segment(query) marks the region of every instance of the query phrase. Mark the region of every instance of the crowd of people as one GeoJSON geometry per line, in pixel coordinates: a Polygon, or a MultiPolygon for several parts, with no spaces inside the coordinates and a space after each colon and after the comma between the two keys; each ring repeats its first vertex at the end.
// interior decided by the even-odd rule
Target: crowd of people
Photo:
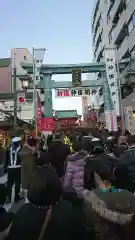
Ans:
{"type": "Polygon", "coordinates": [[[22,146],[20,137],[14,137],[12,140],[12,145],[7,151],[4,169],[7,174],[7,185],[0,184],[0,240],[48,240],[52,240],[56,238],[60,240],[78,239],[107,240],[131,240],[135,238],[135,193],[135,135],[117,136],[113,134],[94,136],[90,134],[86,136],[74,134],[69,136],[72,148],[61,140],[59,132],[54,135],[48,135],[47,140],[42,139],[38,140],[31,137],[27,137],[25,142],[22,146]],[[25,201],[14,215],[10,210],[7,213],[4,206],[12,201],[14,195],[14,202],[19,202],[23,197],[25,201]],[[13,194],[13,187],[15,184],[15,194],[13,194]]]}

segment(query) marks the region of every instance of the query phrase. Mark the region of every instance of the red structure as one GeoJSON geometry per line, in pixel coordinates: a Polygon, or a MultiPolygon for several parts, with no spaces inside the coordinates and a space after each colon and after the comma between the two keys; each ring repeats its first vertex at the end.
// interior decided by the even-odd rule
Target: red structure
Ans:
{"type": "Polygon", "coordinates": [[[55,130],[58,129],[66,129],[74,127],[76,127],[80,124],[78,122],[80,121],[81,117],[82,116],[78,115],[76,110],[62,110],[64,111],[60,110],[62,111],[54,111],[54,126],[55,130]]]}

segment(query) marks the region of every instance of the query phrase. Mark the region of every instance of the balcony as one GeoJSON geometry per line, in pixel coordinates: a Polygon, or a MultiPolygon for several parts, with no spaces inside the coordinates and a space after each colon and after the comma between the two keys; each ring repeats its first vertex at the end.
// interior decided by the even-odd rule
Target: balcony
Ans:
{"type": "Polygon", "coordinates": [[[117,52],[117,60],[119,60],[123,58],[123,57],[126,53],[129,47],[128,41],[128,37],[126,37],[122,43],[120,47],[117,52]]]}
{"type": "Polygon", "coordinates": [[[112,8],[110,16],[110,20],[113,24],[114,23],[115,17],[123,1],[124,2],[123,0],[122,0],[116,0],[112,8]]]}
{"type": "Polygon", "coordinates": [[[99,60],[98,59],[102,53],[103,49],[103,45],[101,41],[98,47],[96,52],[95,53],[95,60],[99,60]]]}
{"type": "Polygon", "coordinates": [[[99,20],[100,22],[101,15],[101,11],[98,11],[96,17],[93,27],[93,30],[94,32],[98,23],[99,20]]]}
{"type": "Polygon", "coordinates": [[[129,51],[131,51],[135,45],[135,27],[134,27],[128,38],[128,41],[129,51]]]}
{"type": "Polygon", "coordinates": [[[112,36],[112,40],[114,44],[118,44],[120,40],[121,42],[122,40],[125,36],[126,33],[125,32],[126,19],[125,12],[126,14],[125,10],[120,17],[120,18],[116,26],[113,31],[112,36]]]}
{"type": "Polygon", "coordinates": [[[99,7],[100,0],[96,0],[94,5],[95,5],[93,9],[92,18],[92,25],[94,26],[96,18],[96,15],[98,11],[99,7]]]}
{"type": "Polygon", "coordinates": [[[96,36],[93,43],[94,50],[95,52],[96,45],[99,37],[102,33],[102,29],[104,28],[100,25],[97,32],[96,36]]]}

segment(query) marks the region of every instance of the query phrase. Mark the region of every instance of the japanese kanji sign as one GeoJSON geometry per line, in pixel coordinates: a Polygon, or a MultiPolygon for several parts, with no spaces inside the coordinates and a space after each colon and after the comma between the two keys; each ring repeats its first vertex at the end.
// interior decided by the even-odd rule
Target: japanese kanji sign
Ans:
{"type": "Polygon", "coordinates": [[[55,92],[55,96],[58,97],[77,97],[85,95],[91,95],[96,93],[96,89],[86,88],[72,88],[70,89],[56,89],[55,92]]]}
{"type": "Polygon", "coordinates": [[[106,47],[104,51],[105,57],[106,71],[107,79],[109,86],[111,94],[112,101],[114,106],[114,108],[116,111],[117,116],[121,115],[120,114],[119,100],[119,96],[118,81],[119,81],[117,72],[116,63],[116,57],[115,55],[116,49],[112,47],[108,48],[110,47],[107,48],[106,47]]]}
{"type": "Polygon", "coordinates": [[[81,83],[81,69],[72,69],[72,84],[75,85],[80,85],[81,83]]]}

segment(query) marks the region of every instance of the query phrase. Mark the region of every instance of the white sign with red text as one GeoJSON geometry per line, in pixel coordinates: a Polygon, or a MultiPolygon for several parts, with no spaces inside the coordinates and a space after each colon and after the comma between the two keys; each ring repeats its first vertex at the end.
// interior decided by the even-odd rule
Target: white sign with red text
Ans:
{"type": "Polygon", "coordinates": [[[56,89],[55,92],[55,97],[77,97],[87,95],[91,95],[96,93],[97,91],[96,89],[92,89],[88,87],[86,88],[77,88],[65,89],[67,88],[63,89],[56,89]]]}

